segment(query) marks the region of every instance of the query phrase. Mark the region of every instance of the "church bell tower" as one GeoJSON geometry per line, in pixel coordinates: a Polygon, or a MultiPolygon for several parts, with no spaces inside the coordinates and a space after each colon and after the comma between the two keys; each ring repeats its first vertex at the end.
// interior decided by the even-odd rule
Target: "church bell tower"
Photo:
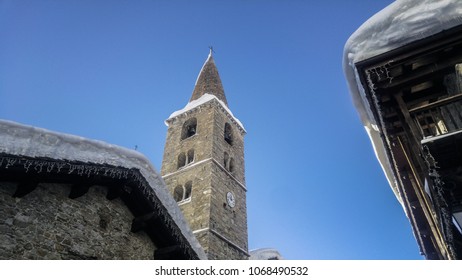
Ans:
{"type": "Polygon", "coordinates": [[[166,121],[168,129],[162,165],[161,173],[165,182],[181,209],[192,230],[210,259],[248,259],[248,248],[246,194],[244,162],[244,136],[246,132],[239,120],[235,118],[229,108],[219,74],[212,55],[211,50],[199,74],[189,103],[181,110],[174,112],[166,121]]]}

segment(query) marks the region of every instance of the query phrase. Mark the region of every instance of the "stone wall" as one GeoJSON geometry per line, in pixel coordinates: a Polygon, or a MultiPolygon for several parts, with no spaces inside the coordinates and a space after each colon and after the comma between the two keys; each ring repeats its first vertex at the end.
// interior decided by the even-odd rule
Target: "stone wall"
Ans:
{"type": "MultiPolygon", "coordinates": [[[[212,200],[210,218],[211,228],[227,240],[231,241],[233,246],[234,245],[246,252],[248,251],[247,218],[246,197],[246,192],[236,181],[231,178],[229,173],[223,170],[219,166],[215,165],[213,168],[212,189],[213,187],[211,202],[212,200]],[[235,201],[235,207],[229,207],[226,197],[228,192],[234,193],[235,201]]],[[[231,245],[225,252],[235,259],[241,259],[245,258],[239,252],[240,250],[231,245]],[[239,256],[239,258],[234,258],[235,254],[239,256]]],[[[221,252],[224,245],[220,244],[222,240],[216,246],[221,252]]]]}
{"type": "Polygon", "coordinates": [[[227,259],[236,260],[248,260],[248,254],[241,251],[237,249],[228,242],[226,242],[219,236],[210,231],[209,236],[209,245],[210,249],[208,253],[210,259],[219,260],[229,260],[227,259]]]}
{"type": "Polygon", "coordinates": [[[16,183],[10,183],[0,182],[0,259],[152,259],[154,254],[155,246],[148,236],[142,231],[135,233],[130,232],[133,215],[120,199],[106,200],[106,187],[92,186],[86,194],[76,199],[69,199],[70,186],[62,184],[41,184],[33,191],[22,198],[16,198],[12,196],[16,188],[16,183]]]}
{"type": "Polygon", "coordinates": [[[245,179],[244,144],[244,133],[230,117],[227,112],[218,102],[212,101],[169,120],[169,124],[162,167],[162,176],[172,195],[176,186],[183,186],[188,182],[192,182],[192,188],[191,197],[186,200],[179,201],[179,205],[188,223],[210,259],[248,259],[247,217],[245,179]],[[184,124],[193,118],[197,120],[196,134],[183,140],[181,134],[184,124]],[[195,151],[194,161],[179,168],[178,161],[178,155],[191,149],[195,151]],[[228,206],[227,197],[228,191],[234,195],[236,202],[234,207],[228,206]],[[227,123],[231,129],[232,135],[231,144],[225,138],[225,127],[227,123]],[[233,164],[231,169],[230,159],[233,159],[233,164]]]}

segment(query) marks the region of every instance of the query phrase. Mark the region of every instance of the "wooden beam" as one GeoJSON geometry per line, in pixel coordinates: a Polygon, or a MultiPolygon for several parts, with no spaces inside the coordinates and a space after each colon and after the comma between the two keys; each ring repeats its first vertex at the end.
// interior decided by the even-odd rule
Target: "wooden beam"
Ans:
{"type": "Polygon", "coordinates": [[[34,180],[30,180],[32,181],[26,181],[18,183],[15,193],[14,192],[13,197],[17,197],[19,198],[23,197],[31,192],[37,188],[38,184],[38,182],[34,180]]]}
{"type": "Polygon", "coordinates": [[[421,111],[428,110],[437,107],[445,105],[462,100],[462,94],[456,94],[458,95],[451,96],[425,105],[414,108],[410,110],[409,109],[409,113],[417,113],[421,111]]]}
{"type": "MultiPolygon", "coordinates": [[[[399,94],[395,94],[394,97],[398,104],[405,121],[408,125],[415,144],[416,144],[418,148],[420,145],[420,140],[422,139],[421,134],[416,125],[409,112],[406,104],[403,100],[402,95],[400,92],[399,94]]],[[[418,154],[421,152],[417,153],[418,154]]]]}
{"type": "Polygon", "coordinates": [[[447,74],[453,72],[452,63],[451,65],[449,61],[446,65],[430,66],[420,69],[414,71],[408,75],[403,75],[403,78],[399,78],[394,79],[392,83],[389,83],[381,85],[377,84],[379,88],[395,91],[399,89],[408,88],[426,81],[430,81],[436,77],[442,77],[447,74]],[[445,67],[437,67],[439,66],[447,66],[445,67]]]}
{"type": "MultiPolygon", "coordinates": [[[[406,103],[403,101],[401,93],[393,95],[398,105],[401,112],[400,116],[403,127],[406,137],[405,145],[407,148],[413,163],[415,163],[419,174],[423,174],[427,172],[427,166],[420,157],[421,153],[421,143],[422,137],[420,132],[415,122],[412,118],[408,110],[406,103]]],[[[423,186],[424,183],[422,177],[415,175],[416,179],[419,185],[423,186]]],[[[404,148],[403,143],[399,140],[404,151],[407,151],[404,148]]]]}

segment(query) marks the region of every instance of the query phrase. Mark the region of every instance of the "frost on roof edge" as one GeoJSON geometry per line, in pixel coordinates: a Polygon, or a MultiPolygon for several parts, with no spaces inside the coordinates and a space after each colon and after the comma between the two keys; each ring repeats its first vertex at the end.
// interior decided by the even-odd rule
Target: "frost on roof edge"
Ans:
{"type": "Polygon", "coordinates": [[[153,190],[192,247],[196,252],[200,259],[206,259],[205,253],[187,224],[177,204],[167,190],[161,177],[146,157],[138,152],[100,141],[85,138],[73,135],[55,132],[0,119],[0,153],[37,158],[47,158],[61,160],[77,161],[88,163],[106,164],[130,169],[134,168],[139,170],[153,190]]]}

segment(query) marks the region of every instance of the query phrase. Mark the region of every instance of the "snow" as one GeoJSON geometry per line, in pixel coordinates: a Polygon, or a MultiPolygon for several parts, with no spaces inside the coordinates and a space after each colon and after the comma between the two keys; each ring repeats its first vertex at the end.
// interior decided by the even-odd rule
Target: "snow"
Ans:
{"type": "Polygon", "coordinates": [[[282,260],[283,258],[280,253],[276,249],[272,248],[263,248],[259,249],[252,250],[248,253],[250,253],[250,260],[268,260],[276,258],[278,260],[282,260]]]}
{"type": "Polygon", "coordinates": [[[458,134],[462,134],[462,130],[458,130],[453,132],[444,134],[441,135],[428,137],[422,140],[421,139],[421,144],[425,144],[433,142],[437,140],[443,139],[444,138],[453,136],[458,134]]]}
{"type": "Polygon", "coordinates": [[[205,66],[212,56],[212,50],[210,50],[210,52],[200,71],[196,79],[195,85],[197,85],[200,75],[201,77],[201,73],[202,73],[205,66]]]}
{"type": "Polygon", "coordinates": [[[355,64],[356,63],[403,46],[417,40],[425,38],[458,25],[462,24],[462,0],[397,0],[365,22],[348,40],[344,48],[343,61],[343,68],[354,104],[358,111],[362,122],[371,140],[375,153],[393,190],[397,193],[396,184],[390,163],[385,151],[385,145],[380,136],[377,125],[379,121],[375,119],[371,111],[359,78],[355,64]]]}
{"type": "Polygon", "coordinates": [[[123,167],[129,169],[134,168],[140,171],[181,231],[198,255],[200,259],[206,259],[205,253],[187,224],[177,204],[168,191],[161,177],[146,157],[138,152],[100,141],[88,139],[72,135],[54,132],[47,130],[0,119],[0,153],[38,158],[50,158],[58,160],[78,161],[86,163],[107,164],[112,166],[123,167]]]}
{"type": "Polygon", "coordinates": [[[178,116],[194,109],[212,100],[215,100],[219,102],[219,103],[226,111],[231,117],[242,129],[245,133],[245,129],[243,125],[232,113],[223,101],[219,100],[215,95],[207,93],[205,93],[198,99],[189,102],[183,109],[173,112],[169,117],[166,122],[167,127],[168,126],[167,121],[178,116]]]}

